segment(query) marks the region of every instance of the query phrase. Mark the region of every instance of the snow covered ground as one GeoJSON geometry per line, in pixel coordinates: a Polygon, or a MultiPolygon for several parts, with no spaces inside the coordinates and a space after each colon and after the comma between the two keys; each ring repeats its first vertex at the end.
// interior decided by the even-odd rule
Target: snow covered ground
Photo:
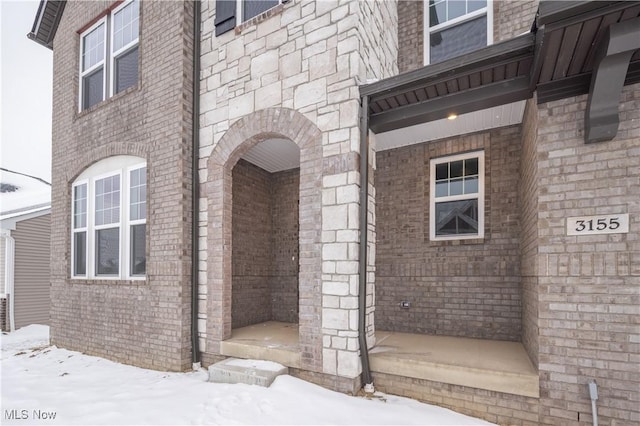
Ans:
{"type": "Polygon", "coordinates": [[[1,336],[1,410],[0,425],[83,424],[135,425],[242,424],[409,424],[432,425],[486,425],[491,424],[444,409],[389,395],[378,394],[372,399],[353,397],[331,391],[289,376],[281,376],[268,388],[238,384],[234,385],[208,383],[206,371],[183,373],[168,373],[142,369],[117,363],[48,345],[48,326],[32,325],[1,336]]]}

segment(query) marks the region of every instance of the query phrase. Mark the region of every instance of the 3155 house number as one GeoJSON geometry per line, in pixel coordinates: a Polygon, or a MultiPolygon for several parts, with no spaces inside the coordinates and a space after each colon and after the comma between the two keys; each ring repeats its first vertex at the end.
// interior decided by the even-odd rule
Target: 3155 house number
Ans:
{"type": "Polygon", "coordinates": [[[606,234],[629,233],[629,214],[617,214],[615,215],[604,215],[577,217],[571,217],[567,219],[567,235],[583,235],[606,234]]]}

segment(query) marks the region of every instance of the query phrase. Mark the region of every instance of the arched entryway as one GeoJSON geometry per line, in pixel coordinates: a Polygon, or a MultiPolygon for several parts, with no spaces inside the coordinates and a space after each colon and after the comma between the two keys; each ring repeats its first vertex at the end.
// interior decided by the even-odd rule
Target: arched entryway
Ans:
{"type": "Polygon", "coordinates": [[[232,329],[272,319],[297,322],[299,327],[297,350],[301,368],[316,370],[322,369],[321,350],[321,236],[316,224],[321,223],[322,156],[321,133],[315,125],[300,113],[285,108],[273,108],[259,111],[244,117],[233,124],[218,143],[210,156],[207,169],[208,177],[204,190],[208,202],[207,251],[207,353],[221,354],[221,343],[232,336],[232,329]],[[299,167],[271,172],[258,165],[274,144],[284,147],[286,152],[299,148],[299,167]],[[284,224],[277,222],[294,201],[298,207],[296,227],[291,226],[291,218],[286,218],[284,224]],[[293,291],[291,280],[292,271],[296,276],[293,281],[297,286],[297,301],[290,300],[293,291]],[[275,242],[274,233],[282,230],[282,241],[275,242]],[[297,243],[290,240],[297,235],[297,243]],[[292,198],[291,190],[298,192],[292,198]]]}
{"type": "Polygon", "coordinates": [[[257,144],[236,163],[232,170],[232,303],[231,320],[233,329],[269,322],[271,326],[298,324],[299,224],[299,199],[300,163],[298,145],[287,139],[268,139],[257,144]]]}

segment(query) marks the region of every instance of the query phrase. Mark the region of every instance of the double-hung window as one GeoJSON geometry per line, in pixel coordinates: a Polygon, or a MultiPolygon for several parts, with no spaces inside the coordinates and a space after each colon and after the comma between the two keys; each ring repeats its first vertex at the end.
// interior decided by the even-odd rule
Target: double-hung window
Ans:
{"type": "Polygon", "coordinates": [[[491,44],[493,40],[492,29],[492,0],[429,0],[425,5],[425,15],[424,19],[425,25],[424,38],[425,64],[432,64],[476,50],[491,44]]]}
{"type": "Polygon", "coordinates": [[[484,153],[480,151],[433,159],[430,162],[430,240],[436,240],[484,238],[484,153]]]}
{"type": "Polygon", "coordinates": [[[130,0],[124,2],[100,19],[80,35],[81,40],[80,57],[80,91],[79,100],[80,110],[84,110],[136,84],[138,79],[139,8],[139,0],[130,0]]]}
{"type": "Polygon", "coordinates": [[[246,21],[276,6],[281,3],[281,0],[237,0],[237,16],[242,17],[241,22],[246,21]]]}
{"type": "Polygon", "coordinates": [[[145,277],[146,272],[146,208],[147,190],[146,165],[142,159],[136,157],[118,156],[97,163],[86,170],[72,186],[72,277],[78,278],[132,279],[145,277]]]}
{"type": "Polygon", "coordinates": [[[216,0],[216,15],[214,23],[215,27],[215,35],[219,36],[233,29],[244,22],[249,20],[289,0],[216,0]]]}

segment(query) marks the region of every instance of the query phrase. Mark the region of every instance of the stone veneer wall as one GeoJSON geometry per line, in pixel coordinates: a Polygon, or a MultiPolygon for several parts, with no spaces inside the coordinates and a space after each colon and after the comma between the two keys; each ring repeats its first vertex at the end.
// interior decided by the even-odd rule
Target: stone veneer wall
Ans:
{"type": "Polygon", "coordinates": [[[193,11],[191,2],[141,2],[139,81],[137,85],[78,114],[79,30],[113,5],[113,1],[68,2],[54,40],[53,82],[52,189],[51,233],[51,344],[139,366],[164,370],[184,370],[191,366],[190,326],[191,204],[191,149],[192,65],[193,11]],[[114,155],[133,155],[146,159],[148,184],[147,253],[147,275],[144,281],[70,279],[71,183],[84,169],[98,161],[114,155]]]}
{"type": "Polygon", "coordinates": [[[376,327],[383,330],[427,334],[460,336],[518,341],[521,335],[521,307],[519,251],[519,210],[517,184],[520,161],[520,126],[513,126],[482,133],[409,146],[377,153],[378,170],[376,175],[378,232],[377,248],[376,327]],[[429,237],[429,160],[433,158],[481,149],[485,156],[485,239],[430,242],[429,237]],[[404,300],[411,302],[411,307],[405,310],[398,305],[404,300]]]}
{"type": "Polygon", "coordinates": [[[233,169],[233,261],[232,306],[232,327],[236,328],[271,320],[296,323],[298,319],[298,216],[299,170],[270,173],[248,162],[240,160],[233,169]]]}
{"type": "Polygon", "coordinates": [[[536,148],[538,183],[537,260],[539,327],[539,361],[541,402],[540,423],[545,424],[591,424],[591,408],[587,383],[594,378],[598,385],[598,412],[600,425],[636,425],[640,420],[639,388],[640,384],[638,322],[640,313],[640,84],[624,87],[620,98],[618,135],[610,142],[588,144],[584,143],[584,113],[587,101],[586,95],[538,105],[538,126],[536,148]],[[629,234],[567,236],[566,221],[570,216],[629,213],[629,234]]]}
{"type": "MultiPolygon", "coordinates": [[[[199,327],[202,349],[210,359],[219,351],[219,341],[229,337],[231,326],[227,304],[231,300],[229,277],[231,268],[229,207],[232,190],[230,168],[253,145],[268,138],[283,137],[294,141],[301,149],[300,192],[299,328],[303,370],[355,379],[360,373],[357,298],[358,294],[359,130],[359,83],[371,78],[384,78],[397,73],[396,58],[397,41],[393,35],[397,24],[396,2],[334,1],[296,1],[280,5],[218,37],[214,36],[215,2],[203,3],[203,18],[200,176],[202,186],[201,234],[206,242],[200,254],[200,290],[201,310],[199,327]]],[[[367,337],[373,340],[373,277],[371,273],[367,337]]],[[[373,258],[375,239],[371,238],[370,250],[373,258]]]]}
{"type": "MultiPolygon", "coordinates": [[[[400,72],[410,71],[424,66],[424,1],[414,0],[398,0],[398,38],[399,42],[398,59],[398,67],[400,72]]],[[[535,18],[539,0],[493,0],[494,23],[493,30],[493,44],[513,38],[530,30],[535,18]]]]}

